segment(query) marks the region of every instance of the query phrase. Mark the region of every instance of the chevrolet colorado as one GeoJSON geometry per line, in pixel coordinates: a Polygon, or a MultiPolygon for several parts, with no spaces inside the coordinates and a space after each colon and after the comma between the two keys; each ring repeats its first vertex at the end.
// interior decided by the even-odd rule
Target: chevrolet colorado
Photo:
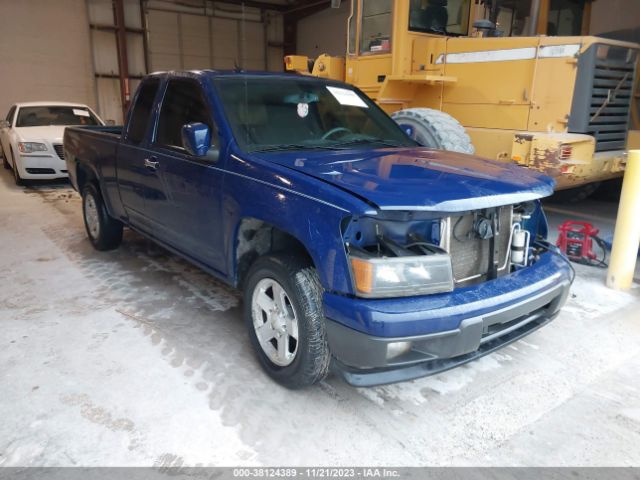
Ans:
{"type": "Polygon", "coordinates": [[[546,240],[547,224],[539,199],[553,193],[553,180],[530,170],[468,155],[424,148],[409,138],[382,110],[356,88],[339,82],[298,75],[233,72],[196,71],[151,74],[141,82],[123,127],[67,127],[63,149],[72,185],[82,194],[83,215],[89,239],[97,250],[115,249],[121,243],[123,225],[133,229],[244,292],[244,315],[251,342],[263,369],[279,383],[296,389],[322,380],[331,368],[352,385],[365,386],[395,382],[432,374],[463,364],[527,335],[554,318],[565,301],[573,278],[571,266],[546,240]]]}

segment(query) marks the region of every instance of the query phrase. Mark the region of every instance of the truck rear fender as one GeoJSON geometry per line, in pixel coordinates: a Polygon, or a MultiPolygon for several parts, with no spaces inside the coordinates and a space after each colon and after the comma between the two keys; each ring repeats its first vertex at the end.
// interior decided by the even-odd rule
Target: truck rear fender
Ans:
{"type": "Polygon", "coordinates": [[[82,194],[82,190],[87,183],[91,183],[95,184],[102,196],[103,201],[108,212],[111,217],[122,219],[122,215],[120,215],[115,210],[111,202],[110,194],[104,193],[107,191],[102,184],[102,177],[96,170],[92,164],[76,159],[73,163],[75,166],[75,180],[78,193],[82,194]]]}

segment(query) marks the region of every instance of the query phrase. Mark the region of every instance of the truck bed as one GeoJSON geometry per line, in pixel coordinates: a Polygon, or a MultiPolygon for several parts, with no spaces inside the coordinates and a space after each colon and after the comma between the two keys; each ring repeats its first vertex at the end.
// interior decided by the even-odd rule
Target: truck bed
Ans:
{"type": "MultiPolygon", "coordinates": [[[[65,129],[64,140],[65,159],[71,183],[74,188],[78,190],[78,171],[94,172],[95,176],[100,179],[100,187],[108,192],[105,196],[108,202],[110,198],[119,198],[117,190],[117,169],[116,164],[118,147],[123,130],[123,126],[85,126],[81,127],[69,127],[65,129]]],[[[121,213],[121,205],[107,205],[112,210],[121,213]]]]}

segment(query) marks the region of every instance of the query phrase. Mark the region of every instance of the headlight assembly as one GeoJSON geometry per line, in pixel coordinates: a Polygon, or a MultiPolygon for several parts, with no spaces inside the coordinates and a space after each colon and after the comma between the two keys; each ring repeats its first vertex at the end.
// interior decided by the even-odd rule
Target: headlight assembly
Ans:
{"type": "Polygon", "coordinates": [[[356,293],[359,297],[374,298],[412,296],[453,291],[454,287],[451,259],[447,253],[437,253],[439,254],[397,257],[365,258],[354,256],[350,257],[353,281],[356,293]]]}
{"type": "Polygon", "coordinates": [[[46,145],[42,143],[28,142],[18,142],[18,148],[21,153],[30,153],[44,151],[48,150],[46,145]]]}

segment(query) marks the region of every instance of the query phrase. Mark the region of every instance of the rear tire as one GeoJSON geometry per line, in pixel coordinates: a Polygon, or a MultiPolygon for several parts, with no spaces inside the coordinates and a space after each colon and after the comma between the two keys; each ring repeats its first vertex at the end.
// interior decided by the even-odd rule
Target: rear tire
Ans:
{"type": "Polygon", "coordinates": [[[471,154],[476,151],[464,127],[452,116],[442,111],[426,108],[410,108],[393,113],[392,117],[409,136],[425,147],[471,154]]]}
{"type": "Polygon", "coordinates": [[[95,249],[102,251],[112,250],[118,248],[122,241],[123,231],[123,224],[109,216],[100,193],[95,184],[91,183],[87,183],[82,190],[83,217],[87,233],[90,240],[95,249]]]}
{"type": "Polygon", "coordinates": [[[271,378],[287,388],[296,389],[306,387],[321,381],[328,373],[330,357],[326,336],[325,321],[322,305],[322,290],[316,270],[300,256],[285,254],[263,256],[253,264],[248,273],[244,289],[244,316],[251,343],[262,367],[271,378]]]}

